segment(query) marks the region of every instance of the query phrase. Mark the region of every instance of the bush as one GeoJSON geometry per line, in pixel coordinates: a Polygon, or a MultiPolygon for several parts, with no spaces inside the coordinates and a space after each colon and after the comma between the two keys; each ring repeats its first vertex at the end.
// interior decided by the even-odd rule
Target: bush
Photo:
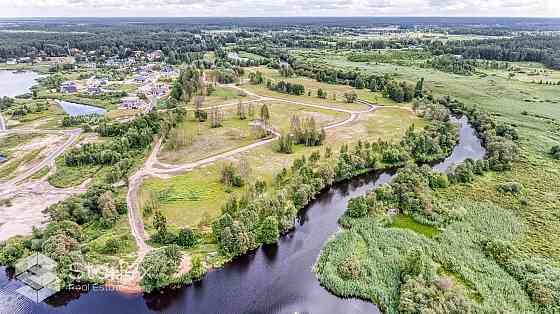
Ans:
{"type": "Polygon", "coordinates": [[[337,271],[340,277],[345,280],[353,280],[357,279],[361,276],[362,272],[362,268],[358,259],[353,256],[350,256],[342,261],[337,267],[337,271]]]}
{"type": "Polygon", "coordinates": [[[197,234],[192,230],[189,228],[185,228],[181,229],[177,237],[176,241],[178,245],[189,248],[192,247],[197,244],[199,238],[197,234]]]}
{"type": "Polygon", "coordinates": [[[560,145],[556,145],[552,147],[550,153],[551,154],[553,158],[558,159],[560,160],[560,145]]]}
{"type": "Polygon", "coordinates": [[[498,191],[504,193],[518,194],[519,193],[522,191],[523,187],[520,183],[516,182],[505,182],[507,183],[500,184],[497,188],[498,191]]]}
{"type": "Polygon", "coordinates": [[[348,204],[347,215],[353,218],[359,218],[364,217],[367,215],[368,211],[368,203],[366,197],[362,196],[363,197],[359,197],[351,199],[348,204]]]}
{"type": "Polygon", "coordinates": [[[196,280],[200,280],[206,274],[207,270],[204,265],[200,256],[193,256],[192,261],[192,268],[190,272],[191,278],[196,281],[196,280]]]}
{"type": "Polygon", "coordinates": [[[140,268],[142,278],[140,283],[144,290],[149,293],[157,289],[165,287],[173,283],[173,275],[177,272],[181,257],[179,249],[176,246],[172,245],[171,246],[160,249],[149,254],[145,257],[140,268]]]}

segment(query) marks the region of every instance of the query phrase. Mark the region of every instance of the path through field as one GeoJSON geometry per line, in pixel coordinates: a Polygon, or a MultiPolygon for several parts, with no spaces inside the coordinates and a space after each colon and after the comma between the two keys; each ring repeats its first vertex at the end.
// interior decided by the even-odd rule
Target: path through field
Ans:
{"type": "MultiPolygon", "coordinates": [[[[157,155],[162,147],[162,138],[157,140],[150,155],[142,168],[129,178],[129,188],[127,196],[128,212],[128,216],[131,232],[134,237],[138,247],[138,255],[136,260],[131,267],[130,272],[135,275],[127,282],[123,282],[122,285],[127,290],[133,290],[142,291],[139,285],[140,279],[140,273],[139,268],[144,258],[152,249],[145,241],[149,238],[145,232],[138,196],[140,188],[144,179],[148,177],[169,178],[174,175],[190,171],[204,165],[207,165],[272,142],[277,140],[281,134],[271,128],[272,138],[267,139],[200,160],[179,165],[171,165],[162,163],[157,160],[157,155]]],[[[249,102],[273,101],[289,103],[319,109],[348,113],[349,117],[343,121],[326,126],[325,129],[331,129],[345,125],[354,121],[363,113],[367,113],[377,109],[377,106],[367,102],[368,110],[356,111],[313,104],[273,97],[265,97],[261,96],[237,86],[229,84],[225,86],[239,90],[257,98],[249,102]]],[[[215,106],[219,108],[232,106],[236,106],[237,102],[215,106]]]]}

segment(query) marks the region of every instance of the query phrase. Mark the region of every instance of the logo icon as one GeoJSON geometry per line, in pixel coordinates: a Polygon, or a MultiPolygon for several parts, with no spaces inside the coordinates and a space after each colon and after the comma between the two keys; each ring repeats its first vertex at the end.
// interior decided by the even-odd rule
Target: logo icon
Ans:
{"type": "Polygon", "coordinates": [[[37,303],[41,302],[61,290],[61,284],[56,272],[57,264],[54,260],[40,253],[36,253],[28,257],[19,260],[15,266],[15,274],[16,279],[25,284],[15,291],[20,294],[37,303]]]}

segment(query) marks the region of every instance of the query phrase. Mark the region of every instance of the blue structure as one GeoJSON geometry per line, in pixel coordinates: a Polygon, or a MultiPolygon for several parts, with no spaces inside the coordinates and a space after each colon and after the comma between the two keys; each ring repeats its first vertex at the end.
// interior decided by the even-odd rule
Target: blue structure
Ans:
{"type": "Polygon", "coordinates": [[[6,162],[8,160],[6,156],[5,158],[5,156],[0,154],[0,164],[6,162]]]}

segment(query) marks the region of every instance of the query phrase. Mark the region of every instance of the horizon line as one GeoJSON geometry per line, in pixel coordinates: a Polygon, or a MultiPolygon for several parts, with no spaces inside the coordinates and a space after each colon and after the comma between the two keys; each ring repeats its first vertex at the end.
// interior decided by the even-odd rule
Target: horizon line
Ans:
{"type": "Polygon", "coordinates": [[[0,16],[0,19],[14,19],[37,18],[45,18],[49,19],[62,18],[67,18],[76,19],[80,18],[84,19],[103,18],[140,18],[138,19],[147,18],[217,18],[215,19],[224,18],[515,18],[538,19],[560,19],[560,16],[462,16],[428,15],[376,15],[364,15],[342,16],[320,15],[305,15],[283,16],[203,16],[142,16],[124,15],[122,16],[0,16]]]}

